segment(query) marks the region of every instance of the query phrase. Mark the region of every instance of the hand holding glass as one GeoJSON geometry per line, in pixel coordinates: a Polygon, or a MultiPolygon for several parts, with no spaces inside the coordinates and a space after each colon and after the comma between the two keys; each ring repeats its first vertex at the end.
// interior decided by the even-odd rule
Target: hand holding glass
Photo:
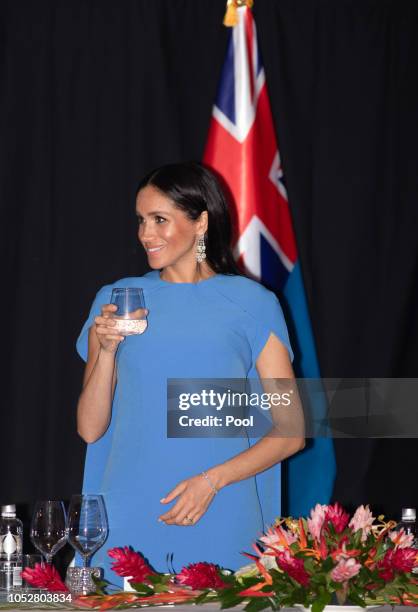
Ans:
{"type": "Polygon", "coordinates": [[[119,334],[125,336],[137,334],[141,334],[147,329],[147,320],[143,311],[145,304],[143,292],[142,288],[127,287],[129,288],[115,288],[112,290],[111,303],[119,307],[112,317],[116,323],[115,328],[119,334]]]}
{"type": "Polygon", "coordinates": [[[83,563],[84,569],[88,567],[90,558],[104,543],[108,534],[108,524],[106,511],[102,495],[92,495],[73,495],[70,504],[66,531],[69,542],[77,552],[79,552],[83,558],[83,563]]]}
{"type": "Polygon", "coordinates": [[[66,522],[65,510],[63,501],[47,500],[45,501],[38,501],[35,506],[31,524],[30,539],[33,544],[45,557],[48,564],[51,564],[53,556],[66,544],[66,532],[65,528],[66,522]]]}

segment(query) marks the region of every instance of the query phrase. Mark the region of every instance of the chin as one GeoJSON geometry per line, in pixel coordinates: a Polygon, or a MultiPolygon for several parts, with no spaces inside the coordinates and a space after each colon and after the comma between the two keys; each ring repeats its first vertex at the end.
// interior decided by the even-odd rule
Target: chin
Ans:
{"type": "Polygon", "coordinates": [[[163,268],[163,266],[161,263],[150,261],[148,258],[148,264],[151,269],[155,270],[159,270],[163,268]]]}

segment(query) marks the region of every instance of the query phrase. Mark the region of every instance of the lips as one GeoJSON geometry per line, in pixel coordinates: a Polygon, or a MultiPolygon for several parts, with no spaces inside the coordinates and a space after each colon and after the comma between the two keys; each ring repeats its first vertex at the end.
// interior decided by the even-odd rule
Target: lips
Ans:
{"type": "Polygon", "coordinates": [[[157,253],[163,249],[164,247],[164,245],[159,245],[161,246],[151,247],[146,247],[146,250],[148,254],[153,254],[157,253]]]}

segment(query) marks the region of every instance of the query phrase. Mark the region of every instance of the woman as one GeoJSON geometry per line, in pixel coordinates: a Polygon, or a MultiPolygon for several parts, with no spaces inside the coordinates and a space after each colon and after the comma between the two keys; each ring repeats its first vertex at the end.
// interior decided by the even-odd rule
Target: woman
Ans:
{"type": "Polygon", "coordinates": [[[272,466],[304,447],[303,438],[264,437],[252,446],[246,438],[167,439],[167,378],[292,378],[291,350],[281,309],[276,297],[256,282],[239,275],[230,250],[231,229],[227,206],[222,190],[212,173],[197,163],[167,165],[155,171],[142,181],[137,194],[138,237],[147,254],[152,271],[140,278],[127,278],[102,288],[97,295],[78,341],[78,352],[87,360],[83,388],[78,405],[78,432],[88,444],[83,491],[104,494],[111,532],[104,548],[96,554],[92,564],[108,567],[106,550],[114,546],[130,545],[143,553],[158,571],[167,571],[167,559],[178,572],[184,564],[205,560],[234,570],[246,561],[239,553],[250,548],[251,542],[279,512],[279,471],[272,466]],[[125,338],[115,333],[112,314],[117,308],[109,303],[112,287],[142,286],[147,309],[148,327],[144,334],[125,338]]]}

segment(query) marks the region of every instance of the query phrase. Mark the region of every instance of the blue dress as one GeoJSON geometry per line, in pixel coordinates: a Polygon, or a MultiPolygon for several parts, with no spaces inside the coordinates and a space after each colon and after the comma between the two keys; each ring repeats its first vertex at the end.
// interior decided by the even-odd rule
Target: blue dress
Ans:
{"type": "Polygon", "coordinates": [[[164,524],[157,519],[174,504],[162,505],[159,500],[182,480],[223,462],[246,449],[251,442],[245,438],[167,438],[167,378],[257,378],[255,363],[271,332],[279,338],[293,357],[281,308],[275,295],[256,282],[244,277],[219,274],[198,283],[173,283],[160,279],[159,272],[154,270],[141,277],[126,278],[104,287],[98,292],[77,343],[77,350],[83,359],[87,360],[88,330],[104,304],[110,303],[112,287],[143,287],[149,328],[141,335],[127,337],[117,350],[117,378],[110,426],[101,439],[87,446],[83,488],[84,493],[99,493],[104,496],[109,520],[109,538],[92,559],[92,565],[104,567],[107,580],[118,584],[118,578],[109,570],[110,560],[105,552],[112,547],[130,545],[145,556],[158,572],[179,571],[185,564],[201,561],[212,562],[233,570],[247,563],[241,551],[250,551],[252,543],[280,513],[280,465],[275,466],[252,478],[227,486],[216,495],[207,511],[196,525],[182,527],[164,524]]]}

